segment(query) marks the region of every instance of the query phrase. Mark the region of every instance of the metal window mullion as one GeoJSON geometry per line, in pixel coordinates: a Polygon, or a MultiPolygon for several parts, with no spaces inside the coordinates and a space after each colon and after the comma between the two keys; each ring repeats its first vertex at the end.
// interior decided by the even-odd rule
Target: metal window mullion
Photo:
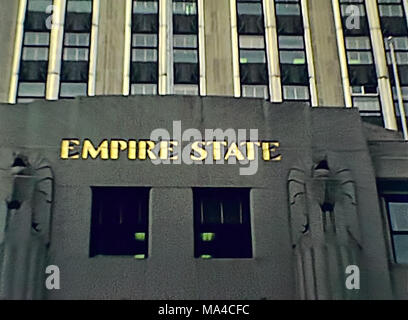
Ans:
{"type": "Polygon", "coordinates": [[[316,82],[316,77],[315,72],[313,51],[312,44],[310,25],[308,9],[308,0],[301,0],[301,10],[303,19],[304,35],[305,48],[304,50],[306,54],[308,70],[309,78],[309,84],[310,88],[309,88],[311,96],[310,98],[312,107],[318,106],[318,94],[316,82]]]}
{"type": "Polygon", "coordinates": [[[352,108],[353,106],[351,94],[351,88],[349,78],[347,58],[346,50],[345,45],[345,39],[343,30],[341,10],[339,0],[332,0],[332,4],[335,23],[337,44],[340,63],[343,89],[345,104],[347,108],[352,108]]]}
{"type": "MultiPolygon", "coordinates": [[[[88,61],[89,65],[88,78],[88,96],[95,96],[96,80],[97,54],[98,44],[99,23],[100,11],[100,0],[93,0],[92,7],[92,26],[90,31],[89,40],[88,47],[89,45],[88,61]]],[[[79,44],[79,35],[77,38],[79,44]]]]}
{"type": "Polygon", "coordinates": [[[265,33],[266,51],[268,67],[269,83],[269,88],[270,98],[271,102],[283,102],[282,93],[282,89],[279,56],[278,41],[275,2],[274,0],[263,0],[263,7],[265,23],[265,33]]]}
{"type": "Polygon", "coordinates": [[[403,0],[402,2],[404,14],[405,14],[405,17],[407,25],[408,27],[408,0],[403,0]]]}
{"type": "Polygon", "coordinates": [[[197,9],[198,19],[198,45],[199,67],[200,78],[199,85],[199,95],[203,96],[207,96],[206,79],[206,56],[205,41],[204,10],[204,0],[197,0],[198,10],[197,9]]]}
{"type": "Polygon", "coordinates": [[[239,53],[238,37],[237,22],[237,5],[236,0],[230,0],[230,16],[231,28],[232,50],[232,54],[233,76],[233,87],[234,97],[241,97],[241,83],[240,76],[239,53]]]}
{"type": "Polygon", "coordinates": [[[168,7],[173,8],[168,5],[172,0],[159,0],[159,10],[158,14],[159,22],[159,37],[158,35],[159,45],[158,67],[159,73],[158,78],[158,93],[161,95],[166,95],[168,92],[168,53],[169,55],[168,48],[168,12],[168,7]]]}
{"type": "Polygon", "coordinates": [[[130,93],[130,80],[132,53],[132,18],[133,0],[126,0],[125,19],[125,27],[124,34],[125,32],[124,49],[123,71],[122,90],[122,94],[127,97],[130,93]]]}
{"type": "Polygon", "coordinates": [[[27,0],[20,0],[19,3],[17,19],[16,33],[14,45],[14,53],[13,57],[11,77],[9,90],[8,103],[15,104],[17,96],[18,84],[20,64],[22,53],[24,34],[24,24],[26,12],[27,4],[27,0]]]}
{"type": "Polygon", "coordinates": [[[388,66],[385,52],[384,41],[381,28],[380,19],[377,3],[376,1],[366,1],[366,8],[369,25],[372,49],[374,56],[374,60],[377,72],[379,92],[380,94],[381,106],[385,128],[392,130],[398,130],[395,112],[391,86],[389,77],[388,66]]]}
{"type": "Polygon", "coordinates": [[[59,95],[60,81],[61,65],[63,45],[64,31],[64,25],[66,5],[67,0],[54,0],[53,5],[52,27],[50,37],[50,41],[49,58],[47,79],[46,88],[46,100],[57,100],[59,95]]]}

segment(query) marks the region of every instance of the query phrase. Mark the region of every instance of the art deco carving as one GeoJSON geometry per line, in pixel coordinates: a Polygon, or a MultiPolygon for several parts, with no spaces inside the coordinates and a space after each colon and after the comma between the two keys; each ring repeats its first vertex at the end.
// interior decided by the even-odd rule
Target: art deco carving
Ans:
{"type": "Polygon", "coordinates": [[[359,255],[361,251],[361,244],[355,186],[351,173],[347,168],[337,168],[325,159],[314,165],[310,172],[301,168],[293,168],[289,174],[288,183],[290,214],[291,236],[292,245],[296,259],[296,274],[298,291],[301,299],[342,299],[353,298],[352,293],[345,288],[345,270],[348,265],[358,265],[359,255]]]}
{"type": "Polygon", "coordinates": [[[50,241],[50,228],[51,210],[53,198],[53,174],[47,161],[38,154],[14,152],[10,163],[0,162],[0,299],[38,299],[42,297],[44,290],[44,281],[47,253],[50,241]]]}

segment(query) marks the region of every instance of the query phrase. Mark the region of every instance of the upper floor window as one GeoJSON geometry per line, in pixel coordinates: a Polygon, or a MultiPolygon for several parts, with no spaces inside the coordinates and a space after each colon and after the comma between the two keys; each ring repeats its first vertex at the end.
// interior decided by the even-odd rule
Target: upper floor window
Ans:
{"type": "Polygon", "coordinates": [[[173,21],[173,37],[172,41],[173,45],[173,89],[174,94],[193,95],[199,95],[199,57],[198,34],[198,13],[196,0],[173,0],[173,21]]]}
{"type": "Polygon", "coordinates": [[[52,8],[52,0],[28,0],[24,26],[23,44],[22,48],[18,83],[17,98],[17,102],[29,102],[37,99],[41,99],[45,98],[48,67],[50,39],[50,26],[47,22],[51,16],[52,8]]]}
{"type": "Polygon", "coordinates": [[[78,96],[86,96],[88,92],[89,66],[90,40],[91,36],[92,16],[92,0],[84,0],[80,1],[72,0],[67,0],[66,9],[66,13],[64,29],[64,36],[62,57],[60,83],[60,91],[59,96],[62,98],[72,98],[78,96]]]}
{"type": "Polygon", "coordinates": [[[265,33],[262,1],[258,0],[237,0],[238,25],[240,74],[241,84],[241,92],[243,97],[268,98],[268,82],[268,70],[266,54],[265,33]]]}
{"type": "Polygon", "coordinates": [[[393,247],[394,258],[397,263],[408,264],[408,195],[398,194],[390,195],[385,197],[387,209],[389,216],[390,225],[393,247]]]}
{"type": "Polygon", "coordinates": [[[275,3],[276,12],[279,54],[283,95],[283,100],[300,100],[309,101],[310,97],[309,84],[309,79],[305,46],[304,39],[304,31],[301,4],[299,0],[276,0],[275,3]]]}
{"type": "Polygon", "coordinates": [[[157,0],[143,1],[135,1],[133,3],[132,26],[132,41],[131,64],[131,74],[130,78],[131,90],[131,94],[154,95],[158,93],[158,47],[159,43],[158,34],[158,21],[159,3],[157,0]]]}

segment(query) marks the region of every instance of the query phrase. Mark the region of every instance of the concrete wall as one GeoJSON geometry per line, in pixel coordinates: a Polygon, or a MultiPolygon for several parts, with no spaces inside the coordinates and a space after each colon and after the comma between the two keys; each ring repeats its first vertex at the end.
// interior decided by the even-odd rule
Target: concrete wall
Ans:
{"type": "Polygon", "coordinates": [[[316,75],[316,79],[319,101],[319,106],[345,106],[340,67],[339,58],[337,48],[336,36],[333,12],[331,2],[327,0],[308,0],[309,9],[310,23],[312,38],[312,43],[314,58],[316,75]]]}
{"type": "Polygon", "coordinates": [[[123,80],[124,49],[125,41],[125,26],[126,0],[100,0],[100,9],[98,43],[96,77],[96,95],[118,95],[122,94],[123,80]]]}
{"type": "Polygon", "coordinates": [[[2,75],[2,79],[0,82],[0,102],[7,102],[8,100],[9,88],[12,70],[12,64],[14,49],[14,44],[16,29],[18,9],[19,3],[21,1],[15,0],[1,0],[0,3],[1,8],[0,13],[0,74],[2,75]]]}
{"type": "Polygon", "coordinates": [[[230,16],[230,7],[229,0],[204,0],[205,22],[205,41],[206,51],[207,95],[212,95],[233,96],[233,80],[232,57],[231,25],[230,16]]]}
{"type": "MultiPolygon", "coordinates": [[[[25,152],[38,152],[48,159],[54,172],[55,182],[55,197],[53,205],[52,237],[48,263],[60,266],[62,289],[47,292],[48,299],[93,299],[97,298],[132,299],[178,298],[183,299],[299,299],[295,277],[295,263],[290,234],[288,195],[287,186],[289,169],[300,166],[308,172],[317,158],[326,155],[336,168],[350,168],[357,188],[358,215],[360,219],[362,255],[361,266],[362,288],[354,298],[391,298],[391,283],[380,210],[378,205],[374,171],[357,111],[352,110],[324,108],[312,109],[302,104],[289,103],[278,105],[255,99],[201,98],[191,97],[95,97],[67,101],[43,102],[14,106],[0,105],[0,162],[0,167],[10,166],[2,160],[16,150],[21,149],[25,152]],[[59,160],[59,146],[62,138],[89,138],[96,143],[106,138],[148,138],[153,129],[165,128],[172,133],[172,120],[181,120],[183,129],[196,128],[202,131],[206,128],[258,128],[260,140],[280,140],[283,158],[281,162],[260,162],[257,174],[250,176],[239,175],[238,165],[154,165],[149,161],[129,161],[123,156],[118,160],[59,160]],[[194,259],[193,240],[192,188],[196,186],[217,187],[250,187],[254,258],[233,260],[225,259],[202,260],[194,259]],[[89,259],[91,208],[91,186],[150,186],[150,214],[149,259],[136,261],[132,258],[101,256],[89,259]]],[[[312,276],[318,277],[331,270],[321,269],[312,276]]]]}

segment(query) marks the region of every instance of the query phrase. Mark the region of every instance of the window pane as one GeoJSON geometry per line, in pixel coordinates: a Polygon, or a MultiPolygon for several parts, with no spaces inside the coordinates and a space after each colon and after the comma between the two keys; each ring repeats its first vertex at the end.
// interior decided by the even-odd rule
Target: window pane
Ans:
{"type": "Polygon", "coordinates": [[[266,61],[265,52],[262,50],[240,50],[240,62],[243,63],[265,63],[266,61]]]}
{"type": "Polygon", "coordinates": [[[297,4],[289,4],[277,3],[276,6],[276,14],[279,15],[300,15],[300,6],[297,4]]]}
{"type": "Polygon", "coordinates": [[[179,95],[197,95],[199,94],[198,89],[198,85],[190,85],[176,84],[178,85],[174,85],[174,94],[179,95]]]}
{"type": "Polygon", "coordinates": [[[66,61],[87,61],[89,57],[89,50],[86,48],[65,48],[64,50],[64,54],[63,59],[66,61]]]}
{"type": "Polygon", "coordinates": [[[40,47],[25,47],[23,50],[23,57],[22,55],[23,60],[36,61],[47,61],[48,59],[48,48],[40,47]]]}
{"type": "Polygon", "coordinates": [[[30,0],[28,4],[28,10],[34,12],[44,12],[51,13],[52,11],[52,0],[30,0]]]}
{"type": "Polygon", "coordinates": [[[156,1],[134,1],[133,8],[133,13],[140,14],[154,14],[158,12],[158,5],[156,1]]]}
{"type": "Polygon", "coordinates": [[[34,97],[40,97],[45,95],[45,84],[43,83],[25,83],[19,82],[18,96],[25,97],[31,96],[34,97]]]}
{"type": "Polygon", "coordinates": [[[263,86],[257,85],[256,86],[252,85],[243,85],[242,88],[242,96],[244,97],[263,98],[268,98],[268,88],[267,86],[263,86]]]}
{"type": "Polygon", "coordinates": [[[305,64],[306,62],[305,55],[304,51],[280,51],[280,62],[286,64],[305,64]]]}
{"type": "Polygon", "coordinates": [[[309,88],[305,86],[283,86],[283,92],[285,101],[286,100],[308,100],[309,98],[309,88]]]}
{"type": "Polygon", "coordinates": [[[380,111],[380,103],[378,97],[354,97],[353,100],[353,105],[359,109],[361,111],[380,111]]]}
{"type": "Polygon", "coordinates": [[[136,47],[157,47],[157,35],[155,34],[133,34],[133,46],[136,47]]]}
{"type": "Polygon", "coordinates": [[[395,258],[397,263],[408,264],[408,235],[394,235],[393,238],[394,242],[395,258]]]}
{"type": "Polygon", "coordinates": [[[265,48],[265,44],[264,37],[262,36],[254,36],[240,35],[239,38],[239,44],[240,48],[246,49],[263,49],[265,48]]]}
{"type": "Polygon", "coordinates": [[[279,48],[282,49],[303,49],[304,47],[303,37],[301,36],[279,36],[279,48]]]}
{"type": "Polygon", "coordinates": [[[87,84],[85,83],[61,83],[61,89],[60,94],[63,98],[64,97],[87,96],[87,84]]]}
{"type": "Polygon", "coordinates": [[[174,14],[187,15],[196,15],[197,13],[196,3],[192,2],[173,2],[173,12],[174,14]]]}
{"type": "Polygon", "coordinates": [[[346,37],[346,48],[350,50],[358,50],[371,49],[370,39],[367,37],[346,37]]]}
{"type": "Polygon", "coordinates": [[[132,84],[131,87],[131,94],[134,95],[156,95],[157,93],[157,85],[153,84],[132,84]]]}
{"type": "Polygon", "coordinates": [[[357,51],[359,52],[350,51],[352,52],[347,52],[348,62],[350,64],[372,64],[373,62],[373,60],[371,52],[357,51]]]}
{"type": "Polygon", "coordinates": [[[89,34],[87,33],[65,33],[65,41],[64,41],[66,46],[88,46],[89,44],[89,34]]]}
{"type": "Polygon", "coordinates": [[[174,50],[174,62],[177,63],[196,63],[198,62],[197,51],[195,50],[174,50]]]}
{"type": "Polygon", "coordinates": [[[238,14],[253,15],[262,15],[262,7],[260,3],[238,3],[238,7],[237,5],[238,10],[238,14]]]}
{"type": "Polygon", "coordinates": [[[408,231],[408,203],[402,203],[404,202],[399,203],[395,202],[389,202],[388,205],[391,219],[392,229],[394,231],[408,231]]]}
{"type": "Polygon", "coordinates": [[[153,62],[157,61],[157,50],[155,49],[133,49],[132,52],[132,61],[135,62],[153,62]]]}
{"type": "Polygon", "coordinates": [[[207,198],[203,198],[202,201],[202,224],[220,224],[221,222],[221,212],[220,203],[217,201],[213,199],[207,198]]]}
{"type": "Polygon", "coordinates": [[[90,1],[73,1],[69,0],[67,6],[67,10],[68,12],[85,13],[91,13],[92,11],[92,2],[90,1]]]}
{"type": "Polygon", "coordinates": [[[173,46],[176,47],[195,48],[197,48],[197,36],[195,35],[174,35],[173,38],[173,46]]]}
{"type": "Polygon", "coordinates": [[[49,44],[49,33],[47,32],[25,32],[24,37],[24,44],[27,45],[35,45],[40,46],[44,45],[45,46],[49,44]]]}

